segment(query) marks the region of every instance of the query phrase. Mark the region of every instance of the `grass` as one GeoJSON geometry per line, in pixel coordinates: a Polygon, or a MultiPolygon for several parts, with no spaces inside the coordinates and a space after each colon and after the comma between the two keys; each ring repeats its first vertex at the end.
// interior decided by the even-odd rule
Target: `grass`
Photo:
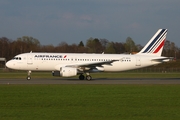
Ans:
{"type": "MultiPolygon", "coordinates": [[[[94,120],[98,119],[109,120],[109,119],[114,120],[120,119],[127,120],[167,120],[175,120],[180,119],[180,85],[0,85],[0,120],[17,120],[22,119],[31,120],[62,119],[71,120],[69,119],[78,120],[94,120]]],[[[124,72],[120,73],[98,73],[90,74],[95,78],[180,78],[180,73],[146,73],[124,72]]],[[[28,74],[25,72],[0,72],[0,79],[5,78],[25,78],[28,74]]],[[[53,78],[50,72],[33,72],[32,75],[33,78],[53,78]]]]}
{"type": "Polygon", "coordinates": [[[89,120],[101,119],[106,120],[115,120],[119,119],[134,120],[170,120],[168,119],[175,120],[180,119],[180,85],[0,85],[0,120],[17,120],[21,119],[32,120],[58,119],[89,120]]]}

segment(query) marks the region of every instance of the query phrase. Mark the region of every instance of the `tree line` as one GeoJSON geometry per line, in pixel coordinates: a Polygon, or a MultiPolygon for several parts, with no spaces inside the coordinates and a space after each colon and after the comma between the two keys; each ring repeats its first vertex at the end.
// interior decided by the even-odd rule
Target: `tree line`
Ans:
{"type": "MultiPolygon", "coordinates": [[[[36,52],[46,52],[65,53],[91,53],[118,54],[124,53],[127,54],[133,54],[139,52],[143,47],[143,46],[134,42],[131,37],[126,37],[128,38],[124,41],[126,42],[116,42],[110,41],[106,39],[91,38],[87,39],[86,43],[85,44],[81,41],[77,44],[72,44],[70,45],[65,42],[62,42],[57,45],[58,46],[50,45],[41,45],[41,44],[38,39],[32,37],[26,36],[24,36],[20,38],[17,38],[17,40],[12,40],[5,37],[1,37],[0,40],[0,57],[3,57],[7,59],[8,60],[12,59],[15,55],[22,53],[31,52],[29,51],[36,52]]],[[[180,58],[180,48],[177,47],[174,42],[170,42],[169,40],[166,40],[164,48],[162,55],[164,56],[171,57],[178,59],[180,58]]]]}

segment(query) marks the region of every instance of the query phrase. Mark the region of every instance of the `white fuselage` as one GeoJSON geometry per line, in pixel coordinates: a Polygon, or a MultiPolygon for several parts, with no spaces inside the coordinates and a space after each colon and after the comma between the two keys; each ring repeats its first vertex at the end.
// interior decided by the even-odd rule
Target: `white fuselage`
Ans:
{"type": "MultiPolygon", "coordinates": [[[[10,69],[23,70],[42,71],[51,71],[60,70],[61,67],[64,67],[72,65],[74,66],[76,65],[83,64],[96,63],[106,61],[116,60],[117,61],[110,63],[112,64],[105,64],[99,67],[97,65],[97,69],[99,69],[101,71],[124,71],[129,70],[136,69],[149,66],[154,65],[161,63],[162,62],[152,61],[152,57],[153,56],[140,55],[120,54],[89,54],[61,53],[26,53],[15,56],[15,58],[11,60],[6,63],[7,67],[12,68],[10,69]]],[[[156,58],[155,55],[153,58],[156,58]]]]}

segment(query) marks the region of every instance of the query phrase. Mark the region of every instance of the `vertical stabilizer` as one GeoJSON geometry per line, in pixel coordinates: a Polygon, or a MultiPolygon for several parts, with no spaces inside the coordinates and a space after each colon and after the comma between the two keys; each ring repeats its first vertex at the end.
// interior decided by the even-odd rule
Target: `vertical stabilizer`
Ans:
{"type": "Polygon", "coordinates": [[[161,56],[164,45],[166,38],[167,33],[167,29],[159,29],[155,34],[149,41],[145,46],[138,54],[150,55],[161,56]]]}

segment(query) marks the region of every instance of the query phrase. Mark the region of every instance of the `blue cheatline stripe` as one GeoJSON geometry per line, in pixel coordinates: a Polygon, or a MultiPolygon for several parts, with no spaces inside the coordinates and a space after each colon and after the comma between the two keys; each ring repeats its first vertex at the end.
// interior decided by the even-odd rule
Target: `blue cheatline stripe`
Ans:
{"type": "Polygon", "coordinates": [[[156,42],[153,46],[152,48],[151,46],[151,50],[150,48],[149,52],[153,52],[151,51],[155,48],[153,47],[156,47],[157,43],[158,45],[160,40],[161,41],[164,36],[167,32],[167,31],[162,34],[164,35],[161,35],[161,36],[158,41],[159,42],[156,42]]]}
{"type": "Polygon", "coordinates": [[[145,50],[143,53],[146,53],[152,46],[157,40],[166,29],[162,29],[161,31],[155,38],[151,43],[145,50]]]}

